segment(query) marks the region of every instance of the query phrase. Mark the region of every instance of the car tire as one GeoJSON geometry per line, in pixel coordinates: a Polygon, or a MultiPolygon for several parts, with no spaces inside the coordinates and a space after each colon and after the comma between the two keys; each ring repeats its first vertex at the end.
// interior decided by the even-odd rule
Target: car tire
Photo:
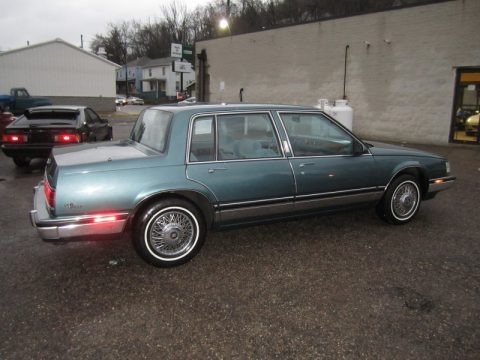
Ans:
{"type": "Polygon", "coordinates": [[[155,203],[142,212],[135,224],[132,235],[134,246],[138,254],[146,261],[154,266],[163,267],[171,267],[184,264],[197,254],[205,241],[206,233],[205,222],[202,215],[198,209],[189,202],[181,199],[166,199],[155,203]]]}
{"type": "Polygon", "coordinates": [[[17,167],[25,167],[29,166],[30,162],[30,159],[25,157],[15,157],[14,156],[13,161],[17,167]]]}
{"type": "Polygon", "coordinates": [[[415,217],[419,209],[421,201],[421,190],[417,178],[411,175],[406,174],[398,177],[392,181],[379,204],[377,205],[376,210],[379,217],[389,223],[398,225],[407,223],[415,217]]]}

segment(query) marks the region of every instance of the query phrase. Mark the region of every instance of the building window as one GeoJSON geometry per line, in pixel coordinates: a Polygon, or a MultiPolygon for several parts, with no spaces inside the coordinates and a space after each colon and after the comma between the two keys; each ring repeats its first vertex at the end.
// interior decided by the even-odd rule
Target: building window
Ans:
{"type": "Polygon", "coordinates": [[[162,67],[162,75],[165,76],[166,72],[166,68],[164,67],[162,67]]]}
{"type": "Polygon", "coordinates": [[[479,121],[480,119],[480,68],[476,69],[468,68],[470,69],[457,69],[457,79],[455,91],[454,107],[453,111],[452,122],[451,140],[455,142],[478,144],[480,143],[479,121]]]}
{"type": "Polygon", "coordinates": [[[153,76],[152,75],[152,70],[153,69],[149,68],[149,77],[153,76]]]}

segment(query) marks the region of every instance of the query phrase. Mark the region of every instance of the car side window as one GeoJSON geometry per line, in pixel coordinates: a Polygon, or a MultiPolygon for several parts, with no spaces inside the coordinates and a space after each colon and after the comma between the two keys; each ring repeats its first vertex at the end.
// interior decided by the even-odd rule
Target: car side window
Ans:
{"type": "Polygon", "coordinates": [[[350,155],[353,151],[353,138],[346,132],[332,121],[320,113],[284,113],[280,115],[288,135],[294,156],[314,156],[337,155],[350,155]]]}
{"type": "Polygon", "coordinates": [[[263,114],[238,114],[220,115],[217,117],[218,135],[218,160],[256,159],[261,158],[267,158],[282,157],[279,144],[270,116],[262,113],[263,114]]]}
{"type": "Polygon", "coordinates": [[[17,90],[16,96],[19,97],[26,97],[24,98],[28,97],[28,95],[26,91],[24,90],[17,90]]]}
{"type": "Polygon", "coordinates": [[[200,117],[195,119],[193,123],[192,130],[189,159],[190,162],[213,161],[215,160],[215,144],[214,139],[215,137],[214,120],[213,116],[208,116],[204,117],[200,117]]]}
{"type": "Polygon", "coordinates": [[[91,124],[100,122],[100,120],[98,116],[93,111],[89,109],[85,109],[87,123],[91,124]]]}

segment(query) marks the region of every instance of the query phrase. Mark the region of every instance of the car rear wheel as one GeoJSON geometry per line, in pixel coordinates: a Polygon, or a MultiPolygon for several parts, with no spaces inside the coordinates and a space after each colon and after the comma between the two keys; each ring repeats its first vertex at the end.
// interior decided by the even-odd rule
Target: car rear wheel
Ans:
{"type": "Polygon", "coordinates": [[[414,176],[406,174],[400,176],[392,181],[385,194],[381,202],[377,206],[377,214],[384,220],[392,224],[404,224],[410,221],[418,212],[421,200],[421,193],[418,181],[414,176]]]}
{"type": "Polygon", "coordinates": [[[14,156],[13,161],[17,167],[25,167],[29,166],[30,162],[30,159],[25,157],[15,157],[14,156]]]}
{"type": "Polygon", "coordinates": [[[201,214],[195,206],[188,202],[180,199],[166,199],[158,202],[152,205],[141,214],[135,225],[133,233],[133,243],[139,255],[148,262],[156,266],[163,267],[170,267],[182,264],[186,262],[196,255],[204,243],[206,230],[203,218],[201,214]]]}

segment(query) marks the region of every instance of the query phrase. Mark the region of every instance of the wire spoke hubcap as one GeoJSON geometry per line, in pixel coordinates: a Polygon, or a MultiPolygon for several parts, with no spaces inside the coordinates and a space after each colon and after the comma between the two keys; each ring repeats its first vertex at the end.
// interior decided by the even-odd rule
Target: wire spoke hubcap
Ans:
{"type": "Polygon", "coordinates": [[[158,253],[164,256],[173,257],[183,254],[189,251],[194,243],[196,238],[194,222],[185,212],[171,210],[160,214],[154,221],[149,231],[149,242],[152,248],[158,253]]]}
{"type": "Polygon", "coordinates": [[[398,187],[395,191],[392,198],[392,209],[394,214],[399,218],[407,218],[414,213],[418,205],[418,201],[419,195],[417,187],[413,183],[409,182],[405,182],[398,187]]]}

